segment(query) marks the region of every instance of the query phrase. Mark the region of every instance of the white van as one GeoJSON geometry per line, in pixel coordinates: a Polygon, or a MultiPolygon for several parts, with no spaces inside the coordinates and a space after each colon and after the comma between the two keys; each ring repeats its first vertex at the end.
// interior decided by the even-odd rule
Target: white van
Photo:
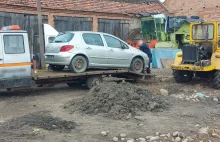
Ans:
{"type": "MultiPolygon", "coordinates": [[[[31,56],[33,60],[34,58],[37,62],[37,68],[40,68],[40,48],[39,35],[38,24],[35,24],[32,26],[33,28],[30,38],[31,36],[31,41],[28,42],[31,44],[31,56]]],[[[48,24],[42,24],[43,28],[43,32],[44,46],[46,47],[48,43],[49,43],[60,33],[50,25],[48,24]]]]}
{"type": "Polygon", "coordinates": [[[33,84],[31,73],[31,61],[30,56],[28,39],[28,35],[26,31],[19,30],[19,26],[9,26],[7,27],[3,27],[0,31],[0,89],[7,88],[14,88],[22,86],[27,87],[33,84]]]}

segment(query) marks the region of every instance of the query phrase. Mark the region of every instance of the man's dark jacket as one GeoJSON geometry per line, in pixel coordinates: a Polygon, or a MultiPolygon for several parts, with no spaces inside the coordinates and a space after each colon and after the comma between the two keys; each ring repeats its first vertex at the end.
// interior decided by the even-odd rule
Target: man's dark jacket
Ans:
{"type": "Polygon", "coordinates": [[[150,50],[150,49],[146,43],[144,43],[140,46],[140,50],[148,55],[148,57],[150,61],[151,63],[152,61],[152,54],[150,50]]]}

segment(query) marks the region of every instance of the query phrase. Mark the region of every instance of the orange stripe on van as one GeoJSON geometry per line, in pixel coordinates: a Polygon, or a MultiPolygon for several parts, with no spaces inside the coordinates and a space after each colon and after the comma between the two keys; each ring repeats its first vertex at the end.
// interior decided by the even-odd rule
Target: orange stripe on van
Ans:
{"type": "Polygon", "coordinates": [[[14,63],[4,64],[0,64],[0,68],[3,67],[10,67],[23,66],[30,66],[32,64],[30,62],[26,62],[24,63],[14,63]]]}

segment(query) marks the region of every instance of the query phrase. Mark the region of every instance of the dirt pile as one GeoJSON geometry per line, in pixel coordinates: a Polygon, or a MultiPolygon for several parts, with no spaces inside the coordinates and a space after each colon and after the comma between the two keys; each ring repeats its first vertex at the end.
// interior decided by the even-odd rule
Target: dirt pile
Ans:
{"type": "Polygon", "coordinates": [[[27,115],[17,118],[13,119],[8,122],[7,122],[0,127],[4,128],[6,130],[15,130],[22,129],[22,127],[27,126],[35,127],[40,128],[51,131],[55,131],[55,130],[63,132],[69,132],[76,127],[76,123],[71,121],[66,121],[62,120],[59,118],[55,118],[49,115],[45,112],[39,112],[35,114],[31,114],[27,115]]]}
{"type": "Polygon", "coordinates": [[[97,114],[101,113],[107,115],[105,116],[111,117],[115,119],[120,119],[129,118],[131,115],[134,116],[138,114],[138,112],[145,112],[147,111],[158,112],[162,111],[168,107],[168,102],[167,102],[165,97],[163,96],[159,96],[153,95],[149,92],[146,90],[139,88],[134,85],[130,84],[131,83],[122,82],[118,84],[114,82],[110,82],[112,83],[107,83],[101,84],[91,89],[87,96],[80,102],[74,103],[80,106],[79,110],[87,114],[97,114]]]}

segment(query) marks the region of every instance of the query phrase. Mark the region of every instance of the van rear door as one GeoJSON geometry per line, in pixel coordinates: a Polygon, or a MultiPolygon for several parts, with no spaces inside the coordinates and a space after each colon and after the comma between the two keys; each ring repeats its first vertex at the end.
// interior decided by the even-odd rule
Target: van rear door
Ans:
{"type": "Polygon", "coordinates": [[[44,36],[45,46],[46,48],[47,44],[52,42],[55,37],[60,33],[50,25],[48,24],[43,24],[44,36]]]}

